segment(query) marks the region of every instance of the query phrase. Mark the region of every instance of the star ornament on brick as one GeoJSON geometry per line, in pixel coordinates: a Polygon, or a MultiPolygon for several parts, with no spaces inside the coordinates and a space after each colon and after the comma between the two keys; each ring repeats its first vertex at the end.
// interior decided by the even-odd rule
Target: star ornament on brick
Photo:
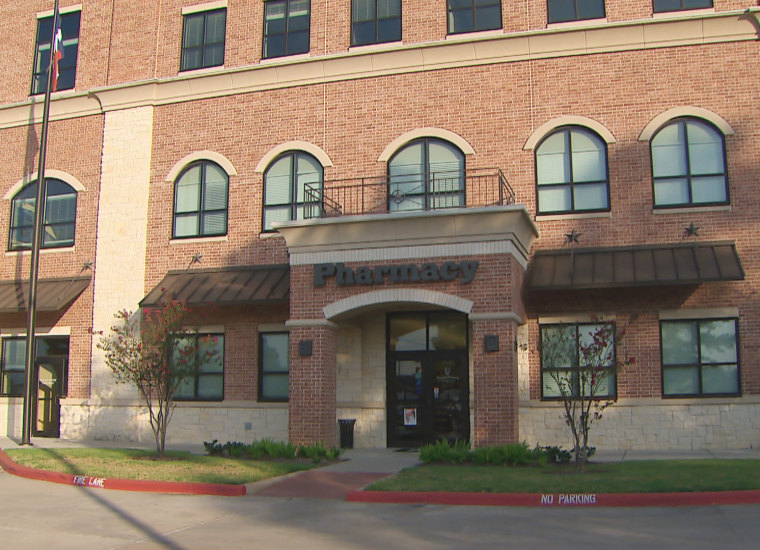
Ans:
{"type": "Polygon", "coordinates": [[[189,270],[194,264],[198,263],[202,263],[202,258],[203,258],[202,254],[198,253],[197,253],[192,256],[189,264],[187,268],[185,269],[189,270]]]}
{"type": "Polygon", "coordinates": [[[567,240],[566,242],[569,243],[579,243],[579,237],[583,234],[578,232],[577,232],[574,227],[571,232],[565,235],[567,240]]]}
{"type": "Polygon", "coordinates": [[[699,233],[700,227],[694,226],[696,225],[692,222],[691,221],[690,225],[684,228],[685,235],[686,237],[699,236],[699,233]]]}

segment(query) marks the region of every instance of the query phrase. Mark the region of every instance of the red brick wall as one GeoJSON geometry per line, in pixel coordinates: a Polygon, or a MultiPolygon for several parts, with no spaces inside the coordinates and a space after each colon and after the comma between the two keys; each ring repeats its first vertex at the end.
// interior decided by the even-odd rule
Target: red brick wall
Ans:
{"type": "MultiPolygon", "coordinates": [[[[43,250],[40,255],[39,279],[93,276],[97,266],[95,254],[103,125],[102,116],[91,116],[83,118],[51,122],[49,128],[46,169],[63,171],[77,179],[86,188],[78,193],[74,248],[43,250]],[[92,269],[83,269],[87,262],[92,262],[92,269]]],[[[59,313],[39,313],[37,327],[43,329],[55,326],[67,327],[71,330],[69,365],[69,397],[88,398],[90,389],[91,339],[93,283],[70,305],[59,313]]],[[[36,172],[38,167],[41,125],[21,127],[0,130],[0,135],[6,151],[0,160],[0,171],[4,176],[0,182],[0,196],[4,195],[19,181],[36,172]]],[[[7,252],[0,255],[0,280],[30,279],[30,254],[26,252],[7,252]]],[[[0,201],[0,239],[4,251],[8,248],[11,199],[0,201]]],[[[0,319],[0,333],[4,330],[26,328],[26,314],[6,315],[0,319]]]]}
{"type": "MultiPolygon", "coordinates": [[[[579,247],[678,242],[684,239],[684,228],[693,222],[700,227],[699,240],[734,240],[748,277],[743,283],[713,283],[677,291],[665,290],[665,302],[619,303],[613,308],[603,300],[565,294],[547,303],[537,297],[528,315],[610,311],[624,317],[631,310],[686,307],[740,307],[742,335],[757,325],[760,312],[754,302],[746,299],[758,284],[755,230],[758,206],[752,173],[759,157],[760,143],[753,121],[758,90],[756,53],[753,43],[732,43],[546,60],[403,75],[282,90],[160,107],[156,111],[149,237],[152,253],[149,258],[147,287],[156,283],[167,269],[184,269],[195,251],[204,254],[203,266],[288,261],[282,239],[260,241],[262,176],[252,169],[269,149],[288,140],[301,139],[323,147],[335,165],[325,169],[325,179],[383,175],[386,166],[375,161],[387,143],[415,127],[434,126],[451,130],[466,138],[477,152],[467,158],[467,168],[501,166],[517,194],[517,202],[535,212],[534,153],[522,149],[533,130],[548,120],[564,114],[585,115],[607,126],[617,141],[609,146],[611,217],[536,221],[542,235],[533,249],[564,248],[567,234],[574,229],[581,233],[579,247]],[[669,108],[688,105],[709,109],[726,119],[737,133],[725,137],[732,202],[730,211],[653,214],[649,143],[637,141],[639,134],[651,119],[669,108]],[[162,180],[176,161],[191,151],[210,148],[228,157],[239,171],[231,180],[230,233],[226,243],[169,244],[173,187],[162,180]],[[694,79],[693,74],[707,74],[710,78],[694,79]]],[[[637,365],[634,378],[655,380],[636,390],[621,377],[621,395],[659,395],[659,341],[642,337],[645,347],[634,354],[651,357],[651,366],[637,365]]],[[[759,355],[752,338],[742,338],[743,390],[748,393],[760,392],[760,372],[752,367],[759,355]]],[[[299,268],[292,273],[292,289],[311,284],[311,273],[299,275],[299,268]]],[[[330,295],[320,306],[355,291],[344,289],[330,295]]],[[[317,309],[310,312],[296,310],[294,314],[308,318],[321,315],[317,309]]],[[[536,370],[533,393],[539,392],[536,370]]],[[[653,330],[639,321],[643,332],[653,330]]],[[[533,331],[530,345],[538,345],[533,331]]]]}
{"type": "Polygon", "coordinates": [[[411,283],[393,283],[388,281],[384,284],[338,286],[334,277],[327,279],[327,284],[323,287],[313,287],[313,266],[292,266],[291,271],[291,302],[290,313],[292,319],[323,319],[322,307],[345,298],[359,294],[384,289],[403,288],[430,290],[470,300],[474,303],[472,313],[497,312],[507,312],[522,308],[520,295],[512,296],[512,281],[509,277],[510,271],[519,275],[522,269],[511,256],[488,255],[484,256],[440,257],[425,259],[413,259],[389,262],[376,261],[359,263],[349,261],[343,265],[354,270],[358,266],[406,265],[411,264],[419,266],[429,261],[439,265],[445,262],[479,261],[477,271],[471,283],[463,284],[461,280],[411,283]]]}
{"type": "Polygon", "coordinates": [[[473,390],[471,397],[471,407],[474,417],[473,443],[475,447],[516,442],[519,436],[517,384],[517,360],[515,348],[516,331],[514,323],[510,321],[473,321],[471,342],[473,390]],[[499,352],[485,352],[484,339],[486,335],[497,335],[499,339],[499,352]]]}
{"type": "MultiPolygon", "coordinates": [[[[684,241],[684,228],[693,222],[700,227],[699,240],[734,240],[747,275],[745,281],[646,291],[545,295],[530,298],[530,349],[537,347],[537,316],[593,312],[613,312],[620,319],[639,313],[626,339],[638,364],[619,376],[619,393],[624,396],[659,396],[658,309],[739,307],[743,392],[760,394],[760,353],[756,336],[760,330],[760,309],[756,302],[760,256],[757,243],[758,198],[755,174],[760,156],[760,134],[756,129],[760,66],[754,41],[568,57],[442,70],[276,90],[156,107],[150,193],[146,289],[156,284],[168,269],[185,269],[194,253],[203,254],[202,267],[288,262],[283,239],[260,240],[262,174],[253,172],[257,162],[273,147],[290,140],[304,140],[323,148],[335,165],[325,169],[325,179],[383,175],[387,167],[376,159],[385,146],[404,132],[428,125],[456,132],[472,145],[476,153],[467,157],[467,168],[501,167],[517,192],[517,201],[535,215],[534,152],[522,150],[527,139],[542,123],[561,115],[583,115],[606,125],[617,141],[609,146],[611,217],[536,221],[542,236],[533,249],[561,248],[572,229],[581,233],[579,246],[604,246],[684,241]],[[649,144],[637,141],[642,128],[659,113],[682,105],[709,109],[727,120],[736,133],[725,137],[732,207],[723,211],[653,214],[649,144]],[[173,165],[188,153],[206,148],[226,156],[238,170],[230,180],[230,228],[226,241],[170,242],[174,185],[163,181],[173,165]]],[[[103,0],[83,3],[76,93],[95,87],[179,74],[181,7],[192,3],[178,0],[103,0]]],[[[74,276],[94,254],[103,118],[93,116],[52,123],[47,167],[69,172],[86,186],[78,198],[76,250],[42,255],[40,276],[74,276]]],[[[0,24],[6,55],[0,57],[0,103],[28,101],[38,11],[51,9],[49,0],[20,0],[0,5],[0,24]]],[[[263,3],[258,0],[229,0],[225,67],[243,67],[260,61],[263,3]]],[[[56,323],[72,326],[71,383],[76,397],[88,396],[92,285],[56,323]]],[[[516,297],[521,269],[491,257],[482,259],[479,275],[492,277],[489,292],[473,285],[463,295],[477,302],[476,311],[521,309],[516,297]]],[[[312,56],[347,51],[350,36],[348,4],[312,0],[312,56]]],[[[39,127],[0,129],[6,151],[1,160],[2,192],[35,168],[39,127]]],[[[404,42],[408,44],[446,39],[445,0],[408,0],[403,3],[404,42]]],[[[235,332],[228,345],[230,361],[229,396],[247,400],[257,392],[247,376],[256,328],[242,317],[229,321],[235,332]]],[[[507,32],[543,29],[546,25],[545,0],[503,2],[502,18],[507,32]]],[[[651,0],[607,1],[607,20],[648,19],[651,13],[651,0]]],[[[7,254],[0,259],[0,274],[5,280],[28,275],[28,255],[7,254]]],[[[357,290],[339,289],[319,303],[294,304],[293,316],[319,317],[319,307],[357,290]]],[[[758,3],[750,0],[715,0],[715,11],[742,10],[758,3]]],[[[292,284],[302,295],[311,283],[309,267],[294,269],[292,284]]],[[[531,352],[531,395],[540,395],[536,351],[531,352]]],[[[7,235],[10,202],[0,208],[0,234],[7,235]]],[[[455,294],[460,290],[441,284],[429,288],[455,294]]],[[[279,310],[271,317],[282,320],[288,314],[279,310]]],[[[78,4],[77,0],[62,0],[62,7],[78,4]]],[[[1,326],[20,326],[16,317],[1,326]]]]}
{"type": "Polygon", "coordinates": [[[329,447],[337,445],[336,396],[336,340],[335,329],[328,327],[299,327],[290,329],[290,353],[289,440],[295,444],[322,442],[329,447]],[[311,356],[302,357],[299,353],[299,344],[300,340],[311,340],[313,347],[311,356]]]}
{"type": "MultiPolygon", "coordinates": [[[[179,75],[182,23],[182,8],[204,3],[184,0],[92,0],[83,3],[79,0],[60,0],[61,9],[82,4],[82,28],[80,40],[76,90],[148,79],[179,75]]],[[[0,74],[4,75],[3,87],[0,91],[0,103],[24,101],[29,95],[36,31],[36,14],[53,9],[50,0],[18,0],[0,5],[0,32],[3,38],[6,53],[0,61],[0,74]]],[[[241,67],[259,63],[261,59],[263,26],[263,2],[259,0],[228,0],[225,67],[241,67]]],[[[350,42],[350,2],[328,2],[324,0],[311,0],[311,56],[347,52],[350,42]]],[[[445,40],[447,31],[446,0],[403,0],[402,5],[402,40],[406,44],[445,40]]],[[[544,29],[547,25],[545,0],[516,0],[502,3],[503,30],[508,33],[544,29]]],[[[651,19],[651,0],[617,0],[606,2],[607,21],[641,20],[651,19]]],[[[756,0],[714,0],[715,11],[742,10],[757,5],[756,0]]]]}
{"type": "Polygon", "coordinates": [[[203,307],[192,307],[188,324],[194,326],[223,326],[225,339],[224,358],[224,400],[229,401],[257,401],[259,388],[259,354],[258,337],[262,325],[283,325],[281,330],[285,330],[284,324],[288,317],[288,303],[262,305],[203,307]]]}

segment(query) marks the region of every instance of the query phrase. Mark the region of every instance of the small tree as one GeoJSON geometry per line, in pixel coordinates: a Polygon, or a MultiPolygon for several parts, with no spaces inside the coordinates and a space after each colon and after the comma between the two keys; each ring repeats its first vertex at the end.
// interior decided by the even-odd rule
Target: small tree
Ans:
{"type": "Polygon", "coordinates": [[[614,323],[597,321],[587,324],[571,324],[541,326],[541,349],[542,373],[546,376],[543,381],[546,396],[556,396],[563,408],[563,418],[571,433],[574,444],[574,458],[577,471],[582,471],[588,459],[590,430],[594,422],[602,419],[604,411],[615,403],[617,398],[613,390],[617,374],[623,366],[634,363],[635,359],[630,357],[622,361],[617,359],[616,346],[622,342],[624,331],[617,332],[614,323]]]}
{"type": "Polygon", "coordinates": [[[154,435],[157,453],[160,458],[164,458],[167,429],[175,408],[175,393],[183,377],[193,372],[198,351],[197,346],[180,337],[189,312],[185,303],[177,300],[172,300],[135,313],[123,309],[115,315],[117,321],[108,335],[101,334],[97,347],[105,352],[106,364],[111,368],[117,383],[132,384],[137,388],[148,409],[150,425],[154,435]]]}

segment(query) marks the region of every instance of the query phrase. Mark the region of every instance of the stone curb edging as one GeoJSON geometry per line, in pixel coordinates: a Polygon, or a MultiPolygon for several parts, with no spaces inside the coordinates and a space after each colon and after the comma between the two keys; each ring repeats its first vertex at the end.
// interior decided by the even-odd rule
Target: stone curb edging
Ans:
{"type": "Polygon", "coordinates": [[[115,490],[179,494],[209,495],[218,496],[246,496],[246,486],[205,483],[175,482],[163,481],[132,480],[113,478],[102,478],[47,471],[19,465],[10,459],[7,454],[0,450],[0,465],[6,472],[20,477],[69,485],[115,490]]]}
{"type": "Polygon", "coordinates": [[[570,494],[556,493],[545,494],[529,493],[485,493],[463,492],[415,492],[369,491],[356,490],[348,493],[346,500],[352,502],[455,505],[499,506],[544,507],[582,507],[597,506],[623,507],[664,506],[694,506],[760,504],[760,490],[708,492],[644,493],[574,493],[570,494]]]}

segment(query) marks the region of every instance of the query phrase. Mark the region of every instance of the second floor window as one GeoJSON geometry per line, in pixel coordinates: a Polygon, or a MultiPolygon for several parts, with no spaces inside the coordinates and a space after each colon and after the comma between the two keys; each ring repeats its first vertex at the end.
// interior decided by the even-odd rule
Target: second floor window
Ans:
{"type": "Polygon", "coordinates": [[[308,53],[310,48],[310,0],[269,0],[265,2],[264,15],[263,58],[273,58],[298,54],[308,53]]]}
{"type": "MultiPolygon", "coordinates": [[[[48,178],[46,188],[45,215],[43,222],[41,248],[47,248],[74,246],[77,193],[72,187],[60,180],[48,178]]],[[[21,190],[12,200],[9,242],[9,250],[16,250],[28,249],[32,247],[33,235],[35,220],[35,208],[37,189],[37,181],[21,190]]]]}
{"type": "Polygon", "coordinates": [[[220,66],[224,64],[224,58],[226,23],[226,9],[208,11],[184,15],[183,26],[181,61],[180,71],[184,71],[209,67],[220,66]]]}
{"type": "MultiPolygon", "coordinates": [[[[71,89],[75,87],[76,72],[80,27],[80,10],[61,14],[61,28],[63,51],[63,56],[58,65],[59,71],[57,86],[57,91],[71,89]]],[[[48,69],[49,65],[54,22],[52,16],[38,19],[31,95],[42,94],[46,93],[48,78],[48,69]]]]}
{"type": "Polygon", "coordinates": [[[228,202],[228,175],[222,168],[213,162],[203,161],[192,164],[184,170],[175,182],[173,238],[178,238],[223,235],[227,234],[228,202]]]}
{"type": "Polygon", "coordinates": [[[729,200],[726,168],[724,138],[722,133],[709,123],[696,119],[687,118],[673,121],[659,130],[651,140],[651,154],[653,177],[655,207],[671,207],[726,204],[729,200]]]}
{"type": "Polygon", "coordinates": [[[351,46],[391,42],[401,40],[401,0],[352,0],[351,46]]]}
{"type": "Polygon", "coordinates": [[[264,200],[263,227],[264,231],[270,231],[274,222],[303,219],[305,203],[312,199],[321,197],[311,197],[312,193],[321,194],[323,181],[323,167],[313,156],[302,151],[291,151],[285,153],[276,159],[267,169],[264,176],[264,200]]]}
{"type": "Polygon", "coordinates": [[[605,9],[604,0],[547,0],[548,23],[553,23],[594,19],[605,18],[605,9]]]}
{"type": "Polygon", "coordinates": [[[595,133],[580,127],[568,127],[557,130],[544,139],[536,149],[537,209],[539,214],[564,213],[583,211],[599,211],[608,210],[610,205],[606,145],[595,133]]]}
{"type": "Polygon", "coordinates": [[[395,153],[388,163],[388,206],[390,211],[423,210],[464,206],[465,202],[465,156],[456,146],[442,140],[433,138],[424,138],[411,142],[395,153]]]}
{"type": "Polygon", "coordinates": [[[448,33],[452,34],[499,29],[502,27],[501,15],[501,0],[448,0],[448,33]]]}
{"type": "Polygon", "coordinates": [[[712,0],[653,0],[653,9],[654,13],[658,13],[675,11],[679,11],[695,9],[712,8],[713,4],[712,0]]]}

